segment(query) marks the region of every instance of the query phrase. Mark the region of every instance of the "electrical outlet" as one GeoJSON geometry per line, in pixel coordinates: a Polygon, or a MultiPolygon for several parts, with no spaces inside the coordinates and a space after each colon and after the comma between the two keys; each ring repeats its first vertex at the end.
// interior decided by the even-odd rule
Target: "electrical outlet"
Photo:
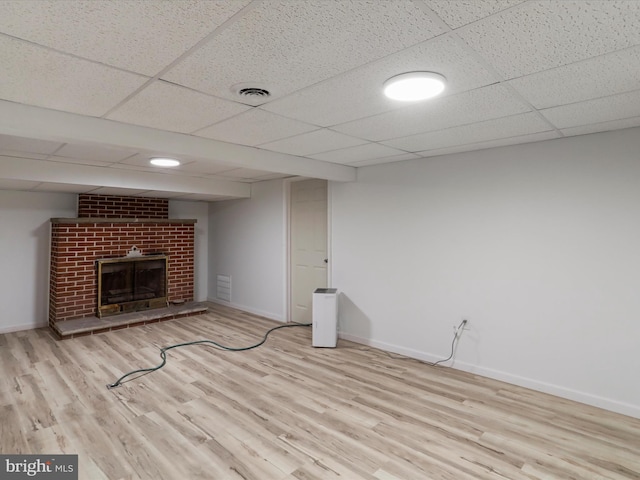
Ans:
{"type": "Polygon", "coordinates": [[[466,330],[470,330],[469,320],[468,319],[464,319],[458,324],[453,326],[454,333],[459,335],[460,334],[464,331],[466,330]]]}
{"type": "Polygon", "coordinates": [[[462,321],[458,324],[454,324],[453,327],[454,335],[460,335],[465,330],[470,330],[469,321],[468,319],[462,319],[462,321]]]}

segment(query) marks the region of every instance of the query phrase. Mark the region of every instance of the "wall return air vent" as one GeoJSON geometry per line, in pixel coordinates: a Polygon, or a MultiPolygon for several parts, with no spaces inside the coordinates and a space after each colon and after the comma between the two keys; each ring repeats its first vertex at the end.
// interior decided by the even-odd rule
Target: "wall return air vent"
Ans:
{"type": "Polygon", "coordinates": [[[218,274],[216,281],[216,297],[220,300],[231,302],[231,276],[218,274]]]}

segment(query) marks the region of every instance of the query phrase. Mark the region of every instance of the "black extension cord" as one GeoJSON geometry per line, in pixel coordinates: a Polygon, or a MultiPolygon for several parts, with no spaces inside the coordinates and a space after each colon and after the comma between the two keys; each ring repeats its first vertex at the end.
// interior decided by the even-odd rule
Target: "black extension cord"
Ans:
{"type": "Polygon", "coordinates": [[[112,383],[107,385],[107,389],[112,389],[121,386],[124,379],[132,375],[140,373],[141,374],[154,372],[165,366],[167,359],[166,352],[172,349],[185,346],[204,344],[210,344],[227,351],[236,351],[234,352],[244,351],[256,348],[264,344],[266,341],[270,333],[276,330],[284,328],[301,326],[306,327],[311,326],[311,323],[302,324],[300,323],[288,323],[288,324],[277,326],[270,329],[266,332],[262,340],[256,344],[245,347],[231,347],[223,345],[211,340],[200,340],[176,344],[161,348],[160,350],[160,354],[162,361],[158,366],[150,368],[140,369],[134,370],[125,374],[112,383]]]}

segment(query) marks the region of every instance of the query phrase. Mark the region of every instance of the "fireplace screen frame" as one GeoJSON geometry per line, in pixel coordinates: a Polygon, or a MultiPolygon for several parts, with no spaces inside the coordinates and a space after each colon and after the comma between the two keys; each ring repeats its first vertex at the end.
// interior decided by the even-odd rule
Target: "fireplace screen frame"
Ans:
{"type": "MultiPolygon", "coordinates": [[[[101,318],[105,316],[150,309],[168,307],[168,257],[165,255],[145,255],[134,257],[121,257],[96,260],[97,280],[97,316],[101,318]],[[125,299],[122,301],[114,301],[103,303],[103,270],[108,266],[120,263],[129,265],[131,278],[130,281],[135,284],[135,272],[142,270],[143,262],[158,262],[162,262],[163,276],[163,284],[160,289],[160,295],[156,295],[152,298],[137,299],[133,298],[129,300],[125,299]]],[[[131,290],[135,292],[132,285],[131,290]]],[[[131,294],[135,297],[135,293],[131,294]]]]}

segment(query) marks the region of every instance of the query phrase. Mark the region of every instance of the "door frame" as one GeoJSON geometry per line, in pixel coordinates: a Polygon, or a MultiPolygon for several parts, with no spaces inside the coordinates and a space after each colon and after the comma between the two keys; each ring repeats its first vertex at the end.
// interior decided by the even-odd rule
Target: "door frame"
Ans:
{"type": "MultiPolygon", "coordinates": [[[[284,179],[284,198],[285,230],[284,234],[285,242],[285,286],[284,290],[285,294],[284,304],[285,320],[288,323],[292,322],[292,289],[291,234],[291,184],[294,182],[318,179],[311,177],[296,177],[284,179]]],[[[331,289],[332,267],[331,216],[331,200],[332,182],[327,180],[327,186],[327,244],[327,256],[328,260],[327,267],[327,287],[331,289]]]]}

